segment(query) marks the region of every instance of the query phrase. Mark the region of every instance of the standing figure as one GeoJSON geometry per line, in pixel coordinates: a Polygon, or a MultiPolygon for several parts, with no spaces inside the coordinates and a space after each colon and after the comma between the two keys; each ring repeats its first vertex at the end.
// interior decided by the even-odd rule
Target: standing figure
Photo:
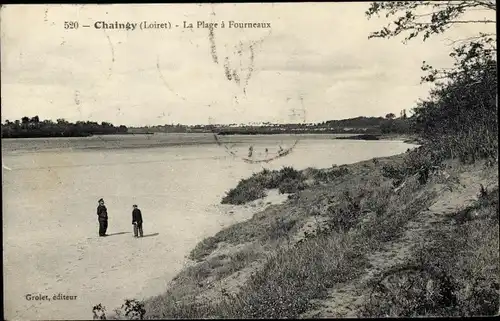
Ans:
{"type": "Polygon", "coordinates": [[[99,224],[99,236],[103,237],[108,235],[106,233],[108,225],[108,220],[107,209],[105,205],[104,206],[104,201],[101,197],[98,202],[99,204],[97,208],[97,212],[99,224]]]}
{"type": "Polygon", "coordinates": [[[253,154],[253,146],[251,146],[249,147],[248,158],[251,158],[253,154]]]}
{"type": "Polygon", "coordinates": [[[134,237],[143,237],[143,232],[142,225],[143,221],[142,218],[142,214],[140,210],[137,205],[133,204],[132,219],[132,223],[134,226],[134,237]]]}

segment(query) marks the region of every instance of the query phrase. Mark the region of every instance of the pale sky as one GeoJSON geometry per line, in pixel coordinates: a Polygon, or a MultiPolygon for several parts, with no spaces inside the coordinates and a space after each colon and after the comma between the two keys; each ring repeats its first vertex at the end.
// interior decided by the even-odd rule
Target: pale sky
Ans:
{"type": "Polygon", "coordinates": [[[383,116],[390,112],[398,115],[402,109],[412,109],[419,98],[427,97],[429,85],[420,85],[421,65],[423,59],[437,66],[449,66],[448,52],[452,49],[445,39],[463,38],[476,32],[478,27],[466,25],[455,28],[443,36],[430,39],[424,43],[419,38],[402,45],[402,38],[368,40],[369,32],[378,30],[390,21],[384,17],[367,19],[364,13],[370,3],[309,3],[255,4],[212,4],[110,5],[11,5],[2,7],[1,18],[1,117],[2,121],[37,115],[42,119],[53,119],[108,121],[116,125],[152,125],[178,123],[187,124],[268,122],[317,122],[361,116],[383,116]],[[139,23],[146,20],[150,23],[171,22],[172,29],[99,30],[94,28],[95,21],[139,23]],[[234,29],[227,26],[230,20],[237,22],[268,22],[272,28],[250,29],[234,29]],[[197,21],[218,22],[219,26],[213,30],[216,64],[211,51],[211,42],[208,28],[196,28],[197,21]],[[239,84],[225,75],[226,61],[241,79],[239,84]],[[79,28],[75,30],[64,29],[64,21],[79,21],[79,28]],[[182,29],[183,21],[195,24],[193,29],[182,29]],[[225,21],[226,28],[220,28],[220,21],[225,21]],[[253,62],[250,45],[253,49],[253,62]]]}

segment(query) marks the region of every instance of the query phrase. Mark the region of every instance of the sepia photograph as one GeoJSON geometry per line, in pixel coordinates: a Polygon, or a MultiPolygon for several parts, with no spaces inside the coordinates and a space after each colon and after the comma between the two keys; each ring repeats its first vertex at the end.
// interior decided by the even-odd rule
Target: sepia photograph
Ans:
{"type": "Polygon", "coordinates": [[[495,0],[462,1],[396,1],[143,4],[11,4],[1,5],[1,118],[3,270],[3,320],[273,319],[298,318],[453,317],[494,316],[500,314],[497,46],[495,0]]]}

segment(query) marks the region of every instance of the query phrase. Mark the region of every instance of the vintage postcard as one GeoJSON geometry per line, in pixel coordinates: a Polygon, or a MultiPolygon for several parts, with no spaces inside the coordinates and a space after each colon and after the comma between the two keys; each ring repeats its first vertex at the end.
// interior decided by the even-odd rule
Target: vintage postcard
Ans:
{"type": "Polygon", "coordinates": [[[496,0],[286,3],[92,4],[2,5],[1,10],[1,117],[4,320],[153,319],[210,318],[310,318],[498,315],[499,309],[498,120],[496,24],[496,0]]]}

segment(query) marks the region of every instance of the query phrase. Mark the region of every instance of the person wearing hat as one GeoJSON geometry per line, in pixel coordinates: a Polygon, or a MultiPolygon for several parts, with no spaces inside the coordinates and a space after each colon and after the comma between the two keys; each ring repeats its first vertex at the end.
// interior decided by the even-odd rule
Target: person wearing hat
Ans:
{"type": "Polygon", "coordinates": [[[99,226],[99,236],[102,237],[107,236],[106,231],[107,231],[108,223],[107,207],[104,205],[104,201],[102,198],[98,200],[98,204],[97,211],[99,226]]]}
{"type": "Polygon", "coordinates": [[[132,218],[132,223],[134,226],[134,237],[143,237],[143,232],[142,225],[143,221],[142,218],[142,214],[140,210],[136,204],[133,205],[132,218]]]}

